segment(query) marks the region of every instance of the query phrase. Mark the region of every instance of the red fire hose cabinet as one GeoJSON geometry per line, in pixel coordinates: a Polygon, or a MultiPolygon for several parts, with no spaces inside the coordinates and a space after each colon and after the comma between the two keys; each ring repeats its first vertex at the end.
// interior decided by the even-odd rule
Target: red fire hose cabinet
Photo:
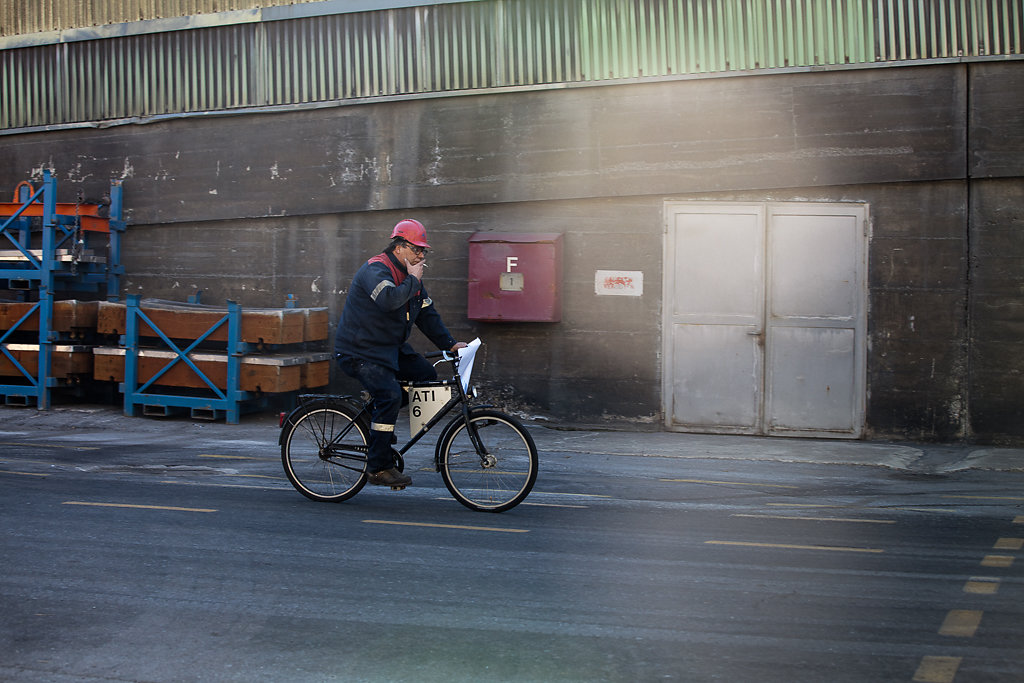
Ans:
{"type": "Polygon", "coordinates": [[[481,232],[470,236],[469,244],[468,319],[493,322],[559,322],[561,318],[562,236],[558,233],[529,233],[481,232]]]}

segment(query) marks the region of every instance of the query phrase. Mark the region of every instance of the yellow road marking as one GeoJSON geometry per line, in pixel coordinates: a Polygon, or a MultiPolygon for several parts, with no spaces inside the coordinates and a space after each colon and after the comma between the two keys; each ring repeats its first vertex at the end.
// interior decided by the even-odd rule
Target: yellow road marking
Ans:
{"type": "Polygon", "coordinates": [[[924,656],[912,680],[916,683],[952,683],[962,659],[961,657],[936,656],[924,656]]]}
{"type": "Polygon", "coordinates": [[[847,507],[845,506],[818,504],[783,503],[767,503],[768,506],[788,507],[811,508],[836,508],[847,507]]]}
{"type": "Polygon", "coordinates": [[[781,549],[816,550],[842,552],[877,553],[884,553],[883,549],[831,546],[787,544],[781,544],[710,540],[704,542],[707,544],[737,546],[766,548],[781,549]]]}
{"type": "Polygon", "coordinates": [[[973,577],[964,584],[963,592],[974,594],[993,595],[997,593],[1000,585],[1000,579],[984,577],[973,577]]]}
{"type": "Polygon", "coordinates": [[[4,459],[0,459],[0,463],[7,464],[38,464],[53,467],[59,464],[51,461],[30,459],[4,459]]]}
{"type": "Polygon", "coordinates": [[[25,476],[46,477],[50,475],[47,473],[34,473],[19,471],[4,470],[0,470],[0,473],[18,475],[25,476]]]}
{"type": "Polygon", "coordinates": [[[1013,523],[1016,524],[1024,524],[1024,515],[1019,515],[1014,517],[1013,523]]]}
{"type": "Polygon", "coordinates": [[[1000,550],[1021,550],[1024,545],[1024,539],[1020,538],[1004,537],[998,539],[992,548],[1000,550]]]}
{"type": "Polygon", "coordinates": [[[895,520],[884,520],[830,517],[816,517],[785,515],[759,514],[755,514],[735,513],[730,516],[736,517],[778,519],[795,520],[818,521],[853,523],[890,524],[896,524],[895,520]]]}
{"type": "Polygon", "coordinates": [[[489,527],[428,523],[393,521],[384,520],[364,519],[362,523],[406,526],[427,527],[466,530],[502,532],[511,533],[526,533],[530,530],[524,529],[516,529],[489,527]]]}
{"type": "Polygon", "coordinates": [[[981,565],[986,567],[1009,568],[1015,559],[1011,556],[999,555],[987,555],[981,560],[981,565]]]}
{"type": "Polygon", "coordinates": [[[942,625],[939,630],[939,634],[948,636],[959,637],[973,637],[980,624],[983,612],[978,610],[951,610],[947,615],[942,625]]]}
{"type": "Polygon", "coordinates": [[[561,504],[553,503],[525,502],[520,504],[531,506],[565,508],[578,509],[588,509],[588,506],[584,505],[561,504]]]}
{"type": "Polygon", "coordinates": [[[32,447],[51,448],[77,450],[99,450],[101,447],[78,446],[74,445],[24,442],[0,442],[0,445],[11,446],[32,447]]]}
{"type": "Polygon", "coordinates": [[[550,492],[532,491],[533,495],[559,496],[574,497],[612,498],[612,495],[602,494],[576,493],[554,492],[550,492]]]}
{"type": "Polygon", "coordinates": [[[755,486],[773,488],[778,488],[795,489],[800,487],[792,485],[786,485],[768,484],[757,482],[718,481],[714,480],[688,479],[661,478],[660,481],[667,482],[692,483],[743,486],[755,486]]]}
{"type": "Polygon", "coordinates": [[[146,505],[133,504],[111,503],[72,501],[66,501],[61,504],[68,505],[106,507],[141,509],[164,510],[212,513],[218,511],[215,509],[210,509],[168,506],[146,505]]]}
{"type": "Polygon", "coordinates": [[[1024,497],[1016,496],[989,496],[967,495],[945,495],[941,498],[952,499],[962,499],[985,500],[1010,500],[1019,501],[1024,500],[1024,497]]]}

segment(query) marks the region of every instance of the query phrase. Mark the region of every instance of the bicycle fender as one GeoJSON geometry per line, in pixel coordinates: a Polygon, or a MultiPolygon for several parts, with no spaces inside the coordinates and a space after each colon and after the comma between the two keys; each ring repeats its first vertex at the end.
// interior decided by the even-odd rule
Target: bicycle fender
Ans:
{"type": "MultiPolygon", "coordinates": [[[[435,471],[440,472],[440,465],[441,449],[448,436],[463,420],[463,415],[459,414],[446,424],[436,442],[435,449],[435,471]]],[[[481,404],[470,407],[470,417],[478,410],[494,408],[497,406],[491,404],[481,404]]]]}

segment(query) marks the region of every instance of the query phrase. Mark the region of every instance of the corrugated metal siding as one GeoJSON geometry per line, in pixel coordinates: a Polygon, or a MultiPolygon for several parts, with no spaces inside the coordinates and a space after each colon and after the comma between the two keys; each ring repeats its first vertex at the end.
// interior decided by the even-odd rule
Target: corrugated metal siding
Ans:
{"type": "Polygon", "coordinates": [[[877,4],[878,24],[878,61],[944,58],[970,56],[1022,54],[1022,43],[1024,4],[1019,0],[919,0],[913,3],[902,0],[879,0],[877,4]]]}
{"type": "Polygon", "coordinates": [[[587,13],[580,25],[586,80],[640,76],[705,73],[753,69],[870,62],[874,60],[872,4],[859,0],[647,0],[641,2],[620,1],[591,4],[583,3],[587,13]]]}
{"type": "Polygon", "coordinates": [[[200,31],[182,31],[109,40],[69,43],[0,52],[0,126],[7,128],[197,111],[205,111],[247,106],[257,101],[252,81],[254,73],[254,32],[248,26],[230,26],[200,31]]]}
{"type": "Polygon", "coordinates": [[[0,36],[7,36],[72,29],[157,19],[190,16],[240,10],[310,3],[319,0],[0,0],[0,36]]]}
{"type": "MultiPolygon", "coordinates": [[[[806,66],[872,63],[876,61],[1021,54],[1022,0],[491,0],[237,24],[0,50],[0,127],[5,129],[199,111],[299,104],[381,96],[806,66]]],[[[191,0],[197,6],[223,9],[233,1],[191,0]]]]}

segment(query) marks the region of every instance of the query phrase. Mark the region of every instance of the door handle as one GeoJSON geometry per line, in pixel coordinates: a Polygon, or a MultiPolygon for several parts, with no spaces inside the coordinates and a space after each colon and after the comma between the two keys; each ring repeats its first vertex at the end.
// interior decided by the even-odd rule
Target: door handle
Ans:
{"type": "Polygon", "coordinates": [[[752,336],[757,338],[756,344],[763,347],[765,343],[765,333],[762,329],[761,331],[751,331],[747,333],[748,336],[752,336]]]}

